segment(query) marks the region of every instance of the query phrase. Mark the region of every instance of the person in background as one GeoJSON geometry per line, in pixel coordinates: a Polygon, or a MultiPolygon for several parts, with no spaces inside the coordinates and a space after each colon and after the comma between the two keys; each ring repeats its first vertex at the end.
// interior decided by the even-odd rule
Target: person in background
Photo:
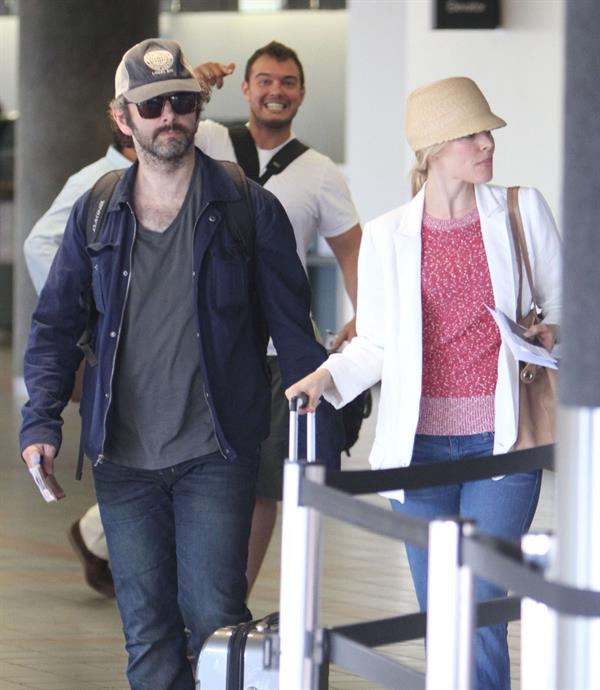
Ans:
{"type": "MultiPolygon", "coordinates": [[[[375,469],[430,462],[434,463],[509,452],[517,439],[519,364],[501,340],[487,304],[516,319],[519,269],[513,254],[505,188],[491,185],[495,144],[491,131],[506,124],[493,113],[477,85],[466,77],[454,77],[423,86],[409,95],[406,118],[407,140],[417,156],[412,172],[413,200],[366,224],[359,259],[357,335],[341,354],[334,354],[312,374],[287,389],[289,399],[303,392],[309,396],[308,409],[314,410],[322,395],[338,407],[381,379],[381,393],[375,441],[369,459],[375,469]]],[[[474,520],[481,531],[516,540],[529,529],[537,504],[542,476],[539,471],[456,485],[400,492],[390,499],[393,510],[429,520],[457,514],[474,520]]],[[[544,322],[531,327],[525,336],[539,338],[549,351],[556,341],[560,316],[561,242],[549,207],[537,189],[521,188],[520,206],[538,301],[544,313],[544,322]]],[[[506,690],[511,686],[506,624],[476,630],[476,677],[478,690],[506,690]]],[[[427,579],[427,553],[407,544],[407,553],[420,607],[426,609],[427,579]]],[[[490,599],[507,594],[489,582],[476,581],[477,600],[490,599]]],[[[532,297],[525,281],[520,313],[528,313],[532,297]]]]}
{"type": "MultiPolygon", "coordinates": [[[[281,171],[271,176],[263,186],[277,197],[285,209],[293,228],[299,257],[306,269],[308,248],[320,237],[325,239],[333,251],[343,276],[346,291],[355,310],[357,283],[357,260],[361,237],[359,220],[347,185],[340,171],[330,158],[310,148],[281,171]]],[[[304,71],[301,61],[294,50],[276,41],[272,41],[254,52],[247,61],[241,91],[249,106],[247,129],[258,160],[258,174],[262,176],[271,160],[295,136],[292,130],[293,122],[304,100],[306,89],[304,71]]],[[[256,506],[254,511],[247,573],[250,591],[257,577],[271,539],[277,516],[277,502],[282,499],[283,465],[288,452],[288,410],[276,350],[270,343],[268,362],[272,382],[271,433],[261,446],[256,506]]],[[[196,137],[196,145],[214,158],[235,161],[236,157],[229,128],[210,120],[203,120],[199,125],[196,137]]],[[[208,62],[196,67],[195,74],[204,82],[220,89],[224,79],[234,71],[234,64],[208,62]]],[[[330,349],[336,349],[355,335],[355,318],[340,329],[330,349]]]]}
{"type": "MultiPolygon", "coordinates": [[[[111,170],[129,167],[136,157],[131,138],[124,135],[116,126],[110,116],[113,141],[104,156],[80,170],[69,178],[49,208],[33,227],[24,243],[24,255],[31,279],[39,296],[46,281],[54,258],[62,240],[67,222],[73,206],[79,197],[91,188],[98,179],[111,170]]],[[[83,564],[85,580],[90,587],[102,595],[110,598],[114,597],[114,586],[108,558],[108,553],[98,506],[95,504],[79,519],[70,526],[68,533],[70,543],[83,564]]],[[[79,368],[72,395],[72,401],[80,401],[84,367],[79,368]]]]}
{"type": "MultiPolygon", "coordinates": [[[[226,168],[194,147],[194,136],[207,95],[176,42],[153,37],[126,51],[115,73],[115,97],[110,106],[118,128],[133,140],[138,159],[117,183],[107,207],[100,235],[88,244],[85,223],[86,193],[76,202],[34,314],[23,369],[29,398],[23,409],[20,443],[23,460],[30,467],[40,463],[45,474],[53,474],[61,439],[61,413],[68,401],[82,354],[76,343],[86,327],[92,329],[90,344],[95,353],[86,366],[81,406],[83,451],[90,459],[128,652],[128,678],[132,690],[194,690],[195,684],[187,650],[197,657],[206,638],[217,628],[249,620],[246,575],[247,550],[255,495],[258,449],[269,430],[270,391],[265,359],[268,331],[279,351],[283,379],[288,384],[320,365],[327,353],[315,340],[310,318],[310,291],[285,211],[272,194],[249,182],[248,200],[255,231],[251,260],[242,250],[227,205],[241,200],[239,188],[226,168]]],[[[320,414],[319,457],[331,467],[338,467],[341,442],[338,416],[329,405],[320,414]]]]}
{"type": "Polygon", "coordinates": [[[49,208],[35,224],[26,239],[23,246],[26,263],[31,279],[38,295],[44,286],[56,253],[61,243],[70,213],[75,202],[82,194],[89,190],[98,179],[111,170],[129,167],[136,157],[131,138],[124,136],[112,123],[112,141],[105,155],[72,175],[67,181],[49,208]]]}

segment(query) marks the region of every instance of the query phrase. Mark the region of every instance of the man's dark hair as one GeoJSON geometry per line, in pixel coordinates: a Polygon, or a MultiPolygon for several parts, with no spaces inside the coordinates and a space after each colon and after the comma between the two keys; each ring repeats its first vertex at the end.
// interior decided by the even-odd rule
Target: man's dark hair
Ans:
{"type": "Polygon", "coordinates": [[[271,42],[255,51],[248,60],[245,69],[245,81],[249,83],[251,68],[256,60],[265,55],[273,58],[279,62],[290,60],[294,61],[299,69],[300,81],[301,86],[304,87],[304,70],[296,52],[283,44],[276,41],[271,42]]]}
{"type": "Polygon", "coordinates": [[[112,144],[121,154],[125,148],[134,148],[133,141],[131,137],[123,133],[119,128],[113,118],[110,110],[109,109],[108,114],[112,136],[112,144]]]}

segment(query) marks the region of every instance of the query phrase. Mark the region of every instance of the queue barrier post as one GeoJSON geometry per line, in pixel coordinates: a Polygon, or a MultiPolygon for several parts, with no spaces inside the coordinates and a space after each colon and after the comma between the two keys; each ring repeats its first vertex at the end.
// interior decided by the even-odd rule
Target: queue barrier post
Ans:
{"type": "MultiPolygon", "coordinates": [[[[341,502],[335,495],[336,489],[353,493],[371,493],[356,490],[356,480],[338,487],[323,467],[315,464],[314,426],[308,426],[307,460],[299,462],[291,449],[297,442],[297,429],[290,424],[290,459],[285,466],[282,536],[280,612],[280,687],[286,690],[320,690],[327,681],[320,673],[334,658],[339,663],[335,629],[326,632],[318,627],[319,539],[321,511],[330,516],[385,534],[422,546],[429,545],[429,565],[426,633],[427,641],[426,674],[408,674],[400,664],[392,669],[389,660],[370,651],[371,647],[387,643],[378,635],[379,644],[372,639],[361,642],[339,636],[345,653],[351,648],[370,668],[358,668],[354,658],[349,668],[389,688],[397,688],[399,676],[404,673],[402,684],[417,690],[472,690],[474,686],[474,646],[475,612],[474,577],[480,568],[495,581],[489,567],[488,557],[503,571],[500,581],[520,585],[520,570],[524,578],[523,592],[538,592],[531,584],[545,579],[517,561],[497,558],[491,544],[478,542],[473,522],[456,518],[430,521],[427,536],[425,520],[417,531],[411,523],[400,534],[383,519],[384,529],[378,529],[371,513],[368,520],[348,498],[341,502]]],[[[489,607],[478,612],[479,624],[488,625],[518,618],[514,605],[508,610],[489,607]]],[[[547,463],[546,458],[528,458],[526,462],[547,463]]],[[[546,591],[544,600],[555,601],[556,594],[546,591]]],[[[463,471],[478,473],[479,468],[464,467],[463,471]]],[[[537,672],[535,690],[540,690],[538,663],[537,672]]],[[[528,556],[531,549],[526,543],[522,549],[528,556]]],[[[431,478],[424,475],[424,484],[431,484],[431,478]]],[[[394,475],[396,483],[402,479],[394,475]]],[[[423,636],[423,625],[418,636],[423,636]]],[[[539,623],[530,630],[539,629],[539,623]]]]}
{"type": "MultiPolygon", "coordinates": [[[[521,602],[521,690],[553,690],[556,686],[556,658],[553,652],[557,647],[557,615],[547,605],[525,596],[521,602]]],[[[524,561],[533,565],[542,572],[547,573],[549,569],[554,546],[554,536],[548,533],[528,533],[521,538],[521,547],[524,561]]]]}
{"type": "Polygon", "coordinates": [[[286,462],[284,470],[280,591],[280,687],[289,690],[317,690],[319,684],[321,656],[318,646],[318,619],[320,536],[320,516],[318,510],[300,505],[300,492],[303,477],[322,484],[325,480],[325,467],[315,464],[315,414],[307,414],[307,461],[298,461],[297,450],[297,417],[295,408],[290,407],[290,459],[286,462]]]}
{"type": "Polygon", "coordinates": [[[473,645],[475,621],[474,584],[472,569],[461,563],[461,543],[463,538],[473,533],[474,523],[464,520],[435,520],[430,523],[429,532],[427,612],[427,631],[426,690],[438,690],[443,687],[449,690],[472,690],[474,660],[473,645]]]}

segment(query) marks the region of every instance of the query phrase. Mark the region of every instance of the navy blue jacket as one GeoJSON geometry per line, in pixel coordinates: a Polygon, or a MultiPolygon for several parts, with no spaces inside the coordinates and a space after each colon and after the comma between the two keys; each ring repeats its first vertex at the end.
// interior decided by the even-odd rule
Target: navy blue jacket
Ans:
{"type": "MultiPolygon", "coordinates": [[[[194,250],[190,262],[197,298],[198,354],[205,387],[205,395],[212,414],[219,446],[225,459],[254,458],[259,444],[269,435],[270,391],[260,324],[266,322],[278,353],[285,386],[313,371],[326,357],[326,351],[315,341],[309,316],[310,288],[297,254],[293,232],[285,211],[273,194],[249,182],[250,198],[255,214],[256,235],[254,257],[248,257],[226,224],[223,204],[240,197],[230,177],[220,164],[200,152],[203,206],[194,228],[194,250]]],[[[87,192],[73,206],[62,242],[36,308],[24,360],[24,371],[29,400],[24,407],[20,439],[21,449],[35,443],[47,443],[59,448],[61,443],[62,410],[68,402],[82,354],[76,343],[89,321],[85,298],[91,284],[94,304],[98,314],[91,344],[98,360],[96,367],[86,366],[81,406],[83,450],[94,461],[101,459],[111,421],[112,383],[129,285],[132,252],[137,224],[132,208],[132,192],[137,163],[126,172],[110,200],[98,241],[87,244],[85,226],[87,192]]],[[[338,466],[341,431],[340,418],[328,404],[320,404],[317,415],[318,458],[332,467],[338,466]]]]}

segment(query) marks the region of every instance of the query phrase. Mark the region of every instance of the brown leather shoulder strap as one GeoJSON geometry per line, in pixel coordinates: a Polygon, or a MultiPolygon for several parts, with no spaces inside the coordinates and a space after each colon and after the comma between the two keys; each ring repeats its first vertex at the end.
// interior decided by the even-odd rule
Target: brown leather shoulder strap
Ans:
{"type": "Polygon", "coordinates": [[[518,193],[519,187],[509,187],[507,190],[507,195],[509,222],[509,226],[511,231],[512,241],[515,252],[517,262],[519,283],[518,284],[517,307],[516,320],[519,321],[522,316],[521,312],[522,298],[523,270],[523,264],[521,254],[520,244],[517,227],[517,222],[515,214],[515,208],[518,207],[518,193]]]}
{"type": "Polygon", "coordinates": [[[508,188],[507,193],[508,207],[510,226],[518,264],[519,272],[519,286],[517,308],[517,321],[522,317],[521,309],[522,291],[522,267],[524,266],[534,305],[538,308],[528,250],[518,200],[519,186],[508,188]]]}

